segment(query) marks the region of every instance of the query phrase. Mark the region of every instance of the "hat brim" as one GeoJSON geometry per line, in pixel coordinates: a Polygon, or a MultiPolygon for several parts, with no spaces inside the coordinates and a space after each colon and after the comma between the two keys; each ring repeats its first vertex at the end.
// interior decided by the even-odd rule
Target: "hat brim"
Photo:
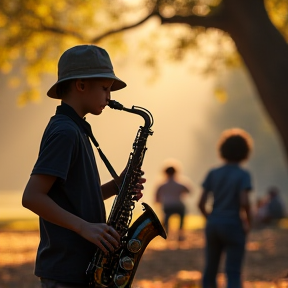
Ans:
{"type": "Polygon", "coordinates": [[[100,78],[113,79],[114,81],[113,85],[111,87],[111,91],[116,91],[124,88],[128,85],[127,84],[114,75],[109,74],[111,73],[104,74],[106,73],[102,73],[100,74],[89,75],[73,76],[69,77],[58,80],[52,87],[48,90],[47,95],[52,98],[59,99],[60,99],[56,92],[56,88],[59,83],[69,80],[74,79],[100,78]]]}

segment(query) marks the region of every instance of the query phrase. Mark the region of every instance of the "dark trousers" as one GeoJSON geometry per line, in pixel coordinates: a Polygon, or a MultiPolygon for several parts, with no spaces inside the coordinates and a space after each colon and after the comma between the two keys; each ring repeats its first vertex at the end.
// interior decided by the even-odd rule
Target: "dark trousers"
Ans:
{"type": "Polygon", "coordinates": [[[220,261],[222,254],[226,252],[225,272],[227,279],[227,288],[242,288],[241,274],[243,259],[244,259],[246,238],[240,219],[234,221],[230,220],[226,222],[222,219],[213,220],[208,220],[205,230],[206,243],[205,254],[206,264],[203,277],[203,288],[217,288],[217,284],[216,280],[220,261]]]}
{"type": "Polygon", "coordinates": [[[184,222],[185,210],[185,206],[181,204],[178,205],[173,207],[173,206],[166,207],[165,206],[163,210],[165,215],[164,217],[164,221],[163,225],[166,230],[167,234],[168,232],[169,225],[168,225],[170,217],[174,214],[180,215],[179,216],[180,218],[179,229],[182,230],[184,222]]]}

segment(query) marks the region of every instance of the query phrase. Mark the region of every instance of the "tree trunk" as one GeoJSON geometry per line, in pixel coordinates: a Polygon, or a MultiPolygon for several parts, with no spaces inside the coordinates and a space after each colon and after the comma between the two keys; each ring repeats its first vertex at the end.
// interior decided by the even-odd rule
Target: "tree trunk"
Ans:
{"type": "Polygon", "coordinates": [[[223,3],[226,11],[225,16],[230,18],[228,18],[224,29],[228,32],[235,43],[239,52],[248,68],[258,90],[261,99],[266,109],[276,126],[282,138],[288,161],[288,46],[285,40],[271,22],[265,9],[263,0],[224,0],[223,3]]]}
{"type": "Polygon", "coordinates": [[[284,38],[271,22],[264,5],[264,0],[223,0],[217,12],[206,17],[200,17],[195,15],[185,16],[175,16],[168,18],[159,15],[163,24],[176,23],[187,24],[192,27],[197,26],[202,26],[207,28],[212,27],[220,29],[228,33],[234,41],[239,53],[242,57],[252,77],[264,106],[275,125],[283,142],[288,164],[288,46],[284,38]]]}

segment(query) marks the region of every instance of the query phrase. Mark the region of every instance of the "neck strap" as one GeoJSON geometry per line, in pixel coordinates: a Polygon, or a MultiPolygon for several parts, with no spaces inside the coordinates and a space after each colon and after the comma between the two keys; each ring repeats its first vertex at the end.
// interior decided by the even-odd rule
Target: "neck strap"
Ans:
{"type": "Polygon", "coordinates": [[[90,124],[84,119],[79,116],[72,107],[69,106],[69,105],[62,102],[60,106],[57,106],[56,113],[56,114],[60,114],[65,115],[72,119],[84,132],[91,140],[95,147],[96,147],[100,157],[106,166],[111,175],[115,181],[118,187],[117,183],[119,183],[119,177],[110,163],[107,158],[102,151],[99,145],[92,132],[92,130],[90,124]]]}

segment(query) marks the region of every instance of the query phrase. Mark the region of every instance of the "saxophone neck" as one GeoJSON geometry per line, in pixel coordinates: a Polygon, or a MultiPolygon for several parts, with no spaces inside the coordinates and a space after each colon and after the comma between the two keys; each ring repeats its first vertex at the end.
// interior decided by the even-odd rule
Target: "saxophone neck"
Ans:
{"type": "Polygon", "coordinates": [[[146,109],[142,107],[136,106],[133,105],[132,108],[127,108],[118,102],[114,100],[109,100],[109,104],[108,105],[111,109],[122,110],[126,112],[140,115],[144,119],[145,123],[144,128],[149,129],[151,128],[154,122],[152,114],[146,109]]]}

